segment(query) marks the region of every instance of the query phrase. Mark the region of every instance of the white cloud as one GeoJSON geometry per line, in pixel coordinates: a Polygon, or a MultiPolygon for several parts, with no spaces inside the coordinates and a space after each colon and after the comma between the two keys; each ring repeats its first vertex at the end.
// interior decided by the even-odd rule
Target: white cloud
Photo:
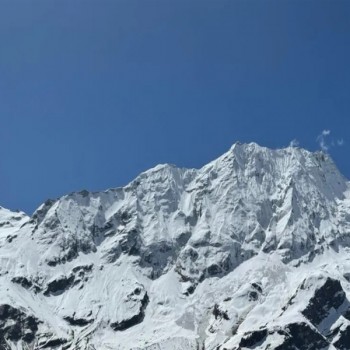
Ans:
{"type": "Polygon", "coordinates": [[[344,144],[344,140],[342,138],[340,139],[328,141],[327,138],[331,133],[332,132],[328,129],[324,129],[316,139],[320,147],[323,152],[329,152],[327,151],[331,148],[329,147],[341,146],[344,144]]]}
{"type": "Polygon", "coordinates": [[[296,139],[294,139],[290,142],[289,147],[298,147],[299,145],[299,141],[296,139]]]}
{"type": "Polygon", "coordinates": [[[326,129],[322,131],[320,135],[318,135],[317,139],[316,139],[319,144],[320,147],[322,151],[327,152],[329,148],[329,146],[325,139],[329,135],[331,131],[327,129],[326,129]]]}
{"type": "Polygon", "coordinates": [[[342,139],[338,139],[337,142],[338,147],[339,146],[343,146],[344,142],[344,140],[342,139]]]}

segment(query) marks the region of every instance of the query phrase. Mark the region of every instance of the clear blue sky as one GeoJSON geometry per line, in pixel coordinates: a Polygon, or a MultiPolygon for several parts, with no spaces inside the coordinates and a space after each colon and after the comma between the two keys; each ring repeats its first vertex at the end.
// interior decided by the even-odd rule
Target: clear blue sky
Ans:
{"type": "Polygon", "coordinates": [[[126,184],[139,173],[159,163],[172,163],[186,167],[199,167],[223,153],[236,141],[254,142],[273,148],[287,146],[291,140],[297,139],[302,147],[314,150],[321,148],[315,138],[325,129],[332,132],[324,138],[330,147],[329,152],[345,175],[350,178],[350,1],[332,0],[275,0],[262,1],[242,0],[114,0],[54,1],[2,0],[0,4],[0,205],[30,213],[44,200],[82,189],[101,190],[126,184]]]}

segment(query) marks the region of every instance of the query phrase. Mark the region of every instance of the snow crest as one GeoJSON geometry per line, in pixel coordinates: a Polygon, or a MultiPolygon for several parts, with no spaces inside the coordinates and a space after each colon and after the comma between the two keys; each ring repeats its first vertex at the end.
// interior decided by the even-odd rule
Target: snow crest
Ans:
{"type": "Polygon", "coordinates": [[[31,217],[0,208],[0,349],[7,349],[156,350],[185,349],[317,349],[307,344],[306,338],[318,348],[348,349],[346,341],[350,335],[350,312],[348,299],[350,275],[349,251],[350,243],[350,184],[339,172],[329,156],[321,152],[312,153],[297,147],[273,150],[254,144],[235,143],[228,152],[200,169],[181,169],[169,164],[160,165],[141,174],[127,186],[96,193],[82,191],[44,202],[31,217]],[[325,309],[319,313],[319,305],[325,309]]]}

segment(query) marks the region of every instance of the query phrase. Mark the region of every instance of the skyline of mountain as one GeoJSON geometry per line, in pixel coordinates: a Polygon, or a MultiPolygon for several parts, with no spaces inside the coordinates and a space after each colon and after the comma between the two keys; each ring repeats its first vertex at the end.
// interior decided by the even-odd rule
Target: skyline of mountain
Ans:
{"type": "Polygon", "coordinates": [[[350,336],[350,182],[340,173],[329,155],[322,152],[312,152],[296,147],[272,150],[253,143],[245,144],[235,143],[226,153],[199,169],[184,169],[166,163],[143,172],[126,186],[99,192],[78,191],[44,203],[29,217],[0,207],[0,346],[5,350],[35,350],[44,349],[67,350],[225,350],[295,350],[347,350],[350,336]]]}

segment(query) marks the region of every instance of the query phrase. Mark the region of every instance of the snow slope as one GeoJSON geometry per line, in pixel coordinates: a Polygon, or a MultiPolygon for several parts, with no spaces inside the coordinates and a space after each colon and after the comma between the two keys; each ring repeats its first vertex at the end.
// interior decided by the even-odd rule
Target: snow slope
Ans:
{"type": "Polygon", "coordinates": [[[0,349],[163,350],[223,349],[350,349],[350,184],[340,173],[328,155],[320,152],[312,153],[296,147],[274,150],[251,144],[235,143],[227,153],[200,169],[180,169],[171,165],[160,165],[141,174],[127,186],[96,193],[84,191],[46,202],[30,217],[0,207],[0,349]]]}

